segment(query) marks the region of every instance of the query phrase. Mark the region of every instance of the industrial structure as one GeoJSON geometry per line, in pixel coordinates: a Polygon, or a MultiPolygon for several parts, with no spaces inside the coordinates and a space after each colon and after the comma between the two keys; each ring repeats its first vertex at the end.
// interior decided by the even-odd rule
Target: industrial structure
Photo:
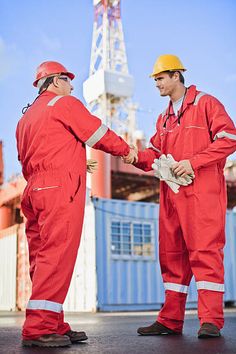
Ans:
{"type": "MultiPolygon", "coordinates": [[[[137,105],[132,101],[132,97],[134,90],[134,80],[129,71],[121,19],[120,0],[94,0],[94,19],[92,44],[89,77],[84,83],[83,88],[84,97],[91,112],[101,118],[103,122],[122,136],[131,144],[136,144],[142,148],[144,144],[142,132],[137,130],[135,117],[137,105]]],[[[131,200],[156,201],[155,196],[158,191],[158,185],[153,176],[139,171],[132,166],[124,166],[120,159],[108,155],[100,151],[91,150],[91,156],[99,161],[99,172],[92,176],[91,187],[93,196],[111,198],[118,198],[131,200]]]]}
{"type": "MultiPolygon", "coordinates": [[[[159,182],[151,173],[146,173],[130,165],[125,165],[120,159],[96,150],[90,149],[90,156],[99,161],[99,170],[92,175],[91,188],[86,191],[93,196],[92,201],[87,198],[83,236],[71,285],[64,309],[70,311],[153,309],[159,308],[164,300],[164,290],[161,284],[160,272],[157,266],[158,214],[158,204],[141,202],[159,202],[159,182]]],[[[120,0],[94,0],[94,24],[89,78],[84,82],[83,90],[85,99],[91,112],[101,118],[104,123],[121,135],[131,144],[135,144],[142,149],[145,145],[143,136],[137,129],[135,116],[137,104],[132,101],[134,89],[134,80],[129,72],[121,19],[120,0]]],[[[18,176],[5,183],[3,178],[4,174],[2,144],[0,141],[0,254],[2,277],[2,284],[0,284],[0,309],[24,309],[30,292],[30,282],[28,272],[28,255],[26,238],[24,234],[24,218],[21,211],[20,201],[26,182],[22,176],[18,176]]],[[[227,228],[230,246],[227,250],[228,288],[226,295],[226,301],[236,301],[235,255],[231,252],[236,248],[233,239],[236,222],[235,213],[227,212],[227,228]]],[[[225,172],[228,196],[228,210],[236,206],[236,162],[229,161],[226,165],[225,172]]],[[[194,289],[189,298],[189,303],[196,302],[196,293],[194,289]]]]}

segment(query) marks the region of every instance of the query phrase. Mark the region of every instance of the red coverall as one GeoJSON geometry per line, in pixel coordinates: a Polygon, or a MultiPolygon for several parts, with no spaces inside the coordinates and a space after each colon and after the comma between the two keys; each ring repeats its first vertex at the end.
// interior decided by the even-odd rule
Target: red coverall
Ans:
{"type": "Polygon", "coordinates": [[[189,159],[194,170],[195,178],[192,184],[186,187],[181,187],[178,194],[174,194],[170,188],[163,182],[161,182],[159,226],[159,256],[166,297],[165,303],[158,316],[157,320],[169,328],[178,332],[182,332],[186,299],[189,285],[193,274],[195,278],[198,291],[198,315],[201,323],[208,322],[215,324],[219,329],[223,327],[224,320],[223,315],[224,274],[223,259],[223,249],[225,241],[226,188],[223,171],[227,156],[236,151],[236,130],[233,123],[220,102],[212,96],[196,90],[196,86],[189,86],[182,108],[180,117],[175,116],[170,101],[168,109],[158,117],[155,134],[151,139],[149,148],[138,154],[138,162],[135,166],[146,171],[150,171],[154,159],[160,157],[161,154],[172,154],[176,161],[189,159]]]}
{"type": "Polygon", "coordinates": [[[80,242],[84,213],[86,182],[86,152],[85,145],[108,152],[114,155],[128,155],[130,148],[126,143],[112,131],[102,124],[100,119],[91,115],[79,100],[71,96],[57,96],[53,93],[47,91],[41,95],[24,115],[18,123],[16,134],[19,159],[22,164],[23,174],[28,183],[22,197],[22,209],[27,219],[26,230],[29,248],[30,262],[30,274],[32,281],[32,293],[26,311],[26,318],[22,333],[24,339],[31,339],[52,333],[63,334],[70,330],[69,326],[64,320],[62,305],[67,294],[80,242]]]}

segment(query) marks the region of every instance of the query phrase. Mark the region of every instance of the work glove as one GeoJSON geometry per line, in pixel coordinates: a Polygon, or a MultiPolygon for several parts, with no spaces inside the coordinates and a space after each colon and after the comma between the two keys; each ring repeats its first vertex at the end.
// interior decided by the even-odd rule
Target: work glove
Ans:
{"type": "Polygon", "coordinates": [[[179,193],[179,191],[180,185],[174,182],[169,181],[165,181],[165,182],[175,194],[179,193]]]}
{"type": "MultiPolygon", "coordinates": [[[[184,177],[176,176],[174,175],[177,179],[178,180],[183,182],[184,183],[186,182],[182,180],[185,179],[188,184],[191,184],[192,182],[192,181],[195,177],[194,173],[191,173],[184,177]]],[[[176,162],[171,154],[167,154],[167,159],[169,167],[172,168],[173,164],[177,162],[177,160],[176,162]]]]}
{"type": "Polygon", "coordinates": [[[152,163],[152,167],[154,171],[154,176],[163,181],[168,185],[175,194],[179,192],[180,185],[177,184],[177,183],[167,180],[165,180],[165,173],[163,175],[163,172],[165,172],[164,169],[161,170],[161,160],[157,159],[155,159],[153,165],[152,163]]]}
{"type": "Polygon", "coordinates": [[[175,181],[174,182],[181,185],[186,186],[192,183],[194,176],[193,174],[188,175],[183,177],[175,175],[172,170],[172,168],[173,164],[177,162],[177,160],[176,162],[171,154],[167,154],[167,156],[162,158],[164,159],[163,165],[167,164],[170,170],[170,176],[169,180],[175,181]]]}
{"type": "Polygon", "coordinates": [[[185,177],[175,176],[171,168],[174,163],[177,162],[173,159],[172,155],[168,154],[167,156],[163,154],[163,155],[160,156],[159,160],[155,159],[153,165],[152,163],[152,167],[155,171],[154,175],[161,180],[167,181],[165,180],[167,180],[178,184],[184,186],[186,186],[192,183],[192,179],[195,177],[193,175],[189,175],[185,177]]]}
{"type": "Polygon", "coordinates": [[[98,166],[98,161],[93,159],[88,159],[86,162],[87,171],[88,173],[92,173],[97,170],[98,166]]]}
{"type": "Polygon", "coordinates": [[[186,186],[192,183],[192,181],[194,177],[194,175],[189,175],[184,177],[176,176],[174,174],[172,170],[172,166],[176,162],[171,154],[166,155],[162,154],[159,159],[155,159],[153,165],[152,163],[152,167],[154,171],[154,176],[165,182],[171,188],[174,193],[178,193],[179,191],[180,186],[186,186]]]}

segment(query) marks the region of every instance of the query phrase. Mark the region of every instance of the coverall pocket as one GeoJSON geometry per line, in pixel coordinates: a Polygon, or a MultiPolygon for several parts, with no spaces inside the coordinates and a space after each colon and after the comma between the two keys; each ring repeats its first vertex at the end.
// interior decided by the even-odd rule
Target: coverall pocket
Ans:
{"type": "Polygon", "coordinates": [[[48,211],[55,208],[55,206],[61,207],[60,206],[61,204],[64,198],[63,199],[62,192],[62,186],[58,184],[52,185],[44,185],[38,184],[37,186],[33,186],[33,187],[30,194],[30,200],[31,198],[33,208],[36,214],[42,212],[43,212],[45,218],[48,214],[47,209],[48,211]]]}
{"type": "Polygon", "coordinates": [[[221,188],[220,178],[217,167],[204,167],[195,171],[195,178],[193,182],[190,186],[188,186],[186,190],[188,195],[189,194],[204,195],[206,199],[208,194],[208,196],[217,196],[220,194],[221,188]]]}
{"type": "Polygon", "coordinates": [[[71,184],[70,193],[70,201],[73,202],[73,201],[77,196],[80,188],[81,182],[81,176],[77,173],[69,172],[69,176],[71,184]]]}
{"type": "Polygon", "coordinates": [[[190,126],[185,126],[185,133],[186,145],[185,143],[188,152],[192,155],[196,154],[202,151],[208,147],[211,142],[211,141],[207,127],[195,125],[188,125],[190,126]]]}

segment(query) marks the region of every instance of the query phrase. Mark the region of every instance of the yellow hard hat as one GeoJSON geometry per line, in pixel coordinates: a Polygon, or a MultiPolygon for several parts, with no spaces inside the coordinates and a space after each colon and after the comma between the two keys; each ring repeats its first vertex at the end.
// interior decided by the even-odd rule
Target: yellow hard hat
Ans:
{"type": "Polygon", "coordinates": [[[184,68],[182,63],[178,57],[174,55],[169,54],[165,54],[158,57],[155,63],[153,68],[153,72],[150,75],[150,77],[153,77],[162,72],[176,70],[176,71],[179,70],[186,71],[186,69],[184,68]]]}

